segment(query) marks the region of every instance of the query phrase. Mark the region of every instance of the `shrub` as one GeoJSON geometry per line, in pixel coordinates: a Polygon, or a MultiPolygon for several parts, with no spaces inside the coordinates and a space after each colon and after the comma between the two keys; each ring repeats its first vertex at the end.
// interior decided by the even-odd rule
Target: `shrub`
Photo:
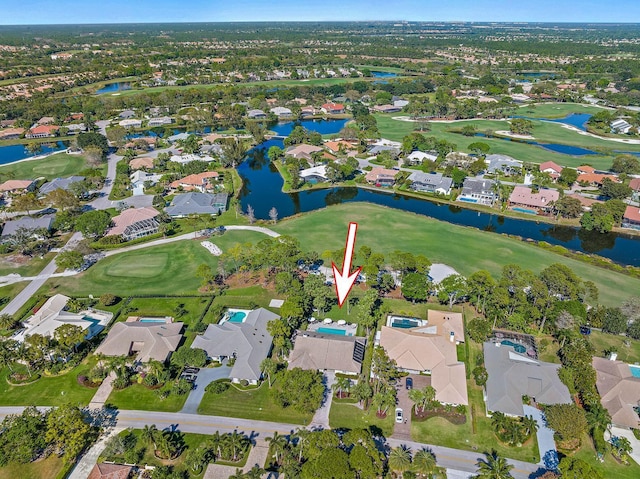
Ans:
{"type": "Polygon", "coordinates": [[[142,459],[144,455],[145,450],[142,448],[136,449],[132,448],[125,451],[124,456],[125,462],[128,464],[138,464],[142,459]]]}
{"type": "Polygon", "coordinates": [[[213,382],[206,386],[205,391],[215,394],[221,394],[228,390],[230,386],[229,382],[226,380],[219,380],[213,382]]]}
{"type": "Polygon", "coordinates": [[[180,378],[173,384],[171,392],[178,395],[183,395],[188,393],[192,388],[192,384],[185,379],[184,378],[180,378]]]}
{"type": "Polygon", "coordinates": [[[240,381],[240,385],[244,387],[247,387],[249,385],[249,381],[245,379],[243,379],[240,381]]]}
{"type": "Polygon", "coordinates": [[[120,375],[115,378],[112,382],[112,384],[114,388],[119,390],[124,389],[130,385],[130,378],[125,375],[120,375]]]}
{"type": "Polygon", "coordinates": [[[113,294],[108,293],[102,294],[99,299],[100,303],[106,306],[110,306],[116,304],[119,298],[113,294]]]}
{"type": "Polygon", "coordinates": [[[474,341],[478,343],[482,343],[488,339],[491,333],[491,322],[485,319],[479,318],[475,318],[469,322],[467,330],[470,338],[474,341]]]}
{"type": "Polygon", "coordinates": [[[484,386],[486,383],[488,379],[488,374],[487,370],[483,367],[481,366],[477,366],[479,367],[474,368],[472,372],[475,381],[478,386],[484,386]]]}

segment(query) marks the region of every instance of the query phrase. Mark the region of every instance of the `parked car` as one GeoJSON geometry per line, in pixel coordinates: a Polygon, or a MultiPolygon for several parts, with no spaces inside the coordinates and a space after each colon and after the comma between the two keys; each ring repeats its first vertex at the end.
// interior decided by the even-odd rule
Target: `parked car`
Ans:
{"type": "Polygon", "coordinates": [[[403,410],[400,408],[396,408],[395,413],[395,422],[398,423],[402,423],[404,419],[403,416],[403,410]]]}
{"type": "Polygon", "coordinates": [[[413,379],[409,377],[407,377],[406,380],[406,389],[409,390],[413,389],[413,379]]]}

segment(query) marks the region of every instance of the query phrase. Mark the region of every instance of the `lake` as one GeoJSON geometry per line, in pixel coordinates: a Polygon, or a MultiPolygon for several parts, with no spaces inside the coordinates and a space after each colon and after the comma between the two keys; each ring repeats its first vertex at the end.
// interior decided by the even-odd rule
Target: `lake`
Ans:
{"type": "MultiPolygon", "coordinates": [[[[453,205],[436,203],[425,199],[415,198],[383,190],[375,191],[351,187],[340,187],[291,193],[282,193],[283,179],[266,154],[271,146],[284,147],[281,139],[271,139],[250,150],[245,161],[236,168],[245,182],[239,196],[243,211],[250,205],[254,208],[255,216],[260,219],[268,219],[268,212],[273,207],[277,208],[280,218],[314,210],[341,203],[361,201],[399,209],[423,215],[458,225],[475,227],[482,230],[519,236],[566,247],[572,250],[597,254],[619,263],[640,266],[640,239],[629,235],[611,233],[601,234],[580,229],[505,217],[499,214],[483,213],[453,205]]],[[[344,120],[314,121],[303,122],[308,128],[325,134],[338,133],[344,124],[344,120]]],[[[277,131],[279,135],[286,135],[293,129],[294,123],[280,123],[271,129],[277,131]]]]}
{"type": "Polygon", "coordinates": [[[398,76],[396,73],[379,71],[371,71],[372,76],[375,78],[393,78],[398,76]]]}
{"type": "Polygon", "coordinates": [[[586,124],[593,114],[584,114],[572,113],[563,118],[556,119],[544,118],[535,118],[524,116],[514,116],[511,118],[522,118],[532,120],[541,120],[550,122],[567,124],[577,128],[583,131],[587,131],[586,124]]]}
{"type": "Polygon", "coordinates": [[[27,150],[26,146],[21,144],[17,145],[5,146],[0,147],[0,165],[8,164],[11,163],[28,158],[58,151],[62,151],[67,149],[69,145],[69,141],[60,141],[45,145],[43,144],[37,152],[31,152],[27,150]]]}
{"type": "Polygon", "coordinates": [[[127,82],[117,82],[113,83],[105,84],[107,85],[96,91],[96,94],[114,93],[131,89],[131,83],[127,82]]]}

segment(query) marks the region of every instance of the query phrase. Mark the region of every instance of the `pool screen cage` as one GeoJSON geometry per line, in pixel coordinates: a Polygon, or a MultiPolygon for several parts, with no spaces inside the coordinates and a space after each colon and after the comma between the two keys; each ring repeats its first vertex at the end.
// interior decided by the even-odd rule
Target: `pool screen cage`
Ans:
{"type": "Polygon", "coordinates": [[[526,347],[528,353],[532,352],[536,360],[538,357],[538,353],[536,344],[535,339],[532,335],[505,330],[498,329],[494,329],[492,332],[494,341],[499,340],[509,340],[515,343],[521,344],[526,347]]]}

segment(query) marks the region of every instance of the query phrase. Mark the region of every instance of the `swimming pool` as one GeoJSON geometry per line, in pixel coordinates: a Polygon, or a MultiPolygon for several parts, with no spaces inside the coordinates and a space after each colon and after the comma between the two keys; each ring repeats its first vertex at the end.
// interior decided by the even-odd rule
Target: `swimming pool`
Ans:
{"type": "Polygon", "coordinates": [[[342,329],[330,328],[325,327],[321,327],[316,330],[318,333],[327,334],[341,335],[345,336],[346,334],[346,330],[342,329]]]}
{"type": "Polygon", "coordinates": [[[535,215],[537,215],[537,211],[529,209],[519,207],[515,207],[511,210],[518,212],[535,215]]]}
{"type": "Polygon", "coordinates": [[[393,318],[391,323],[391,327],[396,328],[401,328],[405,329],[417,327],[421,325],[421,321],[417,319],[403,318],[393,318]]]}
{"type": "Polygon", "coordinates": [[[458,200],[461,201],[471,203],[478,203],[478,200],[476,199],[471,198],[459,197],[458,200]]]}
{"type": "Polygon", "coordinates": [[[501,341],[501,345],[509,346],[513,347],[515,351],[523,355],[526,351],[526,347],[520,344],[518,344],[508,340],[505,340],[501,341]]]}
{"type": "Polygon", "coordinates": [[[228,314],[228,318],[227,320],[232,323],[243,323],[247,315],[245,312],[241,311],[232,311],[234,312],[229,311],[228,314]]]}
{"type": "Polygon", "coordinates": [[[630,370],[633,377],[640,378],[640,366],[633,365],[629,365],[630,370]]]}
{"type": "Polygon", "coordinates": [[[139,322],[148,323],[166,323],[166,319],[162,318],[141,318],[137,321],[139,322]]]}

